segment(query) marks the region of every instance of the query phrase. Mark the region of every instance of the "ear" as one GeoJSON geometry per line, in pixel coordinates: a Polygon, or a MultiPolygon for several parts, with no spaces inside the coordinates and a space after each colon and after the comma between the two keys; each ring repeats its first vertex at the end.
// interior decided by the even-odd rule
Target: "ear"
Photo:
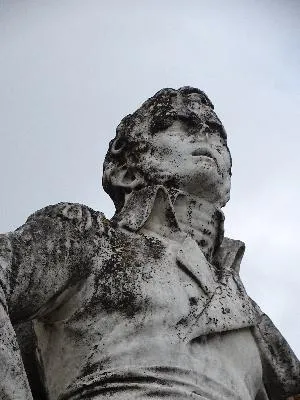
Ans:
{"type": "Polygon", "coordinates": [[[111,178],[111,182],[113,186],[120,187],[124,188],[126,192],[130,192],[136,188],[144,186],[145,180],[144,182],[144,178],[134,167],[122,166],[123,167],[116,168],[112,174],[111,178]]]}

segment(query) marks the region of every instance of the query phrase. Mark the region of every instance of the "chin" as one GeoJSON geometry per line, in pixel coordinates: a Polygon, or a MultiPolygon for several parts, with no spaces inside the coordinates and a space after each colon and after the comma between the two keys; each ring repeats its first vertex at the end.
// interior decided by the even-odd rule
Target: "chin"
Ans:
{"type": "Polygon", "coordinates": [[[189,176],[188,180],[182,189],[192,195],[202,198],[219,206],[219,207],[223,207],[229,199],[230,195],[230,178],[229,176],[224,179],[215,169],[207,169],[204,173],[198,174],[195,176],[189,176]]]}

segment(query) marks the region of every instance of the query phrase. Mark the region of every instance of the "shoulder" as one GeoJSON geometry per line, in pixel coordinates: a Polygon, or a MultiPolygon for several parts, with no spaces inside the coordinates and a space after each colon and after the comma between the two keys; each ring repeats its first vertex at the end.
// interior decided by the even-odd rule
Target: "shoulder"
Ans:
{"type": "Polygon", "coordinates": [[[47,206],[30,215],[26,222],[27,223],[37,222],[42,220],[47,221],[50,223],[58,223],[61,225],[69,225],[75,227],[83,232],[93,229],[104,232],[110,228],[111,223],[102,212],[96,211],[85,205],[76,203],[62,202],[57,204],[47,206]]]}
{"type": "Polygon", "coordinates": [[[226,269],[239,274],[240,266],[245,250],[245,245],[242,241],[228,238],[224,237],[220,247],[217,250],[214,257],[215,264],[222,270],[226,269]]]}

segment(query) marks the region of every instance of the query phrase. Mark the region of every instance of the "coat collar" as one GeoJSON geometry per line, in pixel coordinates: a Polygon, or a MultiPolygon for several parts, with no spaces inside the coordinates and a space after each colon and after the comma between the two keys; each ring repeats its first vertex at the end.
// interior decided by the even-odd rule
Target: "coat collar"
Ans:
{"type": "MultiPolygon", "coordinates": [[[[203,274],[197,266],[198,262],[191,259],[191,254],[204,255],[194,240],[180,230],[170,196],[165,187],[160,185],[156,185],[143,188],[137,191],[133,191],[128,197],[124,206],[121,211],[113,217],[112,222],[130,231],[137,232],[143,227],[147,226],[147,221],[151,218],[156,218],[156,224],[163,228],[163,236],[175,239],[182,243],[182,247],[178,254],[178,258],[186,264],[189,264],[193,271],[199,271],[195,275],[204,283],[203,274]]],[[[219,271],[221,275],[227,272],[239,273],[240,265],[244,253],[245,247],[244,242],[223,237],[223,231],[221,234],[222,240],[215,252],[213,263],[214,267],[219,271]]],[[[203,285],[212,288],[211,280],[209,285],[203,285]]]]}
{"type": "Polygon", "coordinates": [[[166,227],[166,234],[178,234],[181,232],[179,226],[172,203],[166,188],[160,185],[155,186],[150,186],[131,193],[127,199],[124,206],[121,211],[113,217],[112,222],[116,223],[117,225],[130,231],[136,232],[146,225],[148,220],[151,218],[156,218],[156,224],[166,227]]]}

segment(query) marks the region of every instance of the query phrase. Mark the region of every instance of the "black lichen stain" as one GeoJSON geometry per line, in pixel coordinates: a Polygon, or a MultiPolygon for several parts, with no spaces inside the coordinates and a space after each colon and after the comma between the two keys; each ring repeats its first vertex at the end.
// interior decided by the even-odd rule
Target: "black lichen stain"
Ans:
{"type": "Polygon", "coordinates": [[[111,239],[111,255],[104,263],[101,269],[101,275],[96,283],[99,288],[94,298],[94,302],[100,301],[103,309],[108,312],[117,311],[124,314],[129,318],[133,318],[135,314],[140,312],[147,307],[147,298],[143,292],[143,288],[152,278],[152,271],[147,259],[158,259],[163,249],[159,242],[154,239],[146,239],[133,234],[129,236],[121,232],[115,232],[111,239]]]}
{"type": "Polygon", "coordinates": [[[161,259],[166,249],[163,243],[158,239],[154,237],[146,237],[145,240],[145,244],[143,258],[144,256],[145,260],[150,259],[157,260],[161,259]]]}
{"type": "Polygon", "coordinates": [[[195,297],[190,297],[189,300],[190,305],[193,306],[197,305],[197,304],[199,300],[200,299],[198,299],[195,297]]]}

